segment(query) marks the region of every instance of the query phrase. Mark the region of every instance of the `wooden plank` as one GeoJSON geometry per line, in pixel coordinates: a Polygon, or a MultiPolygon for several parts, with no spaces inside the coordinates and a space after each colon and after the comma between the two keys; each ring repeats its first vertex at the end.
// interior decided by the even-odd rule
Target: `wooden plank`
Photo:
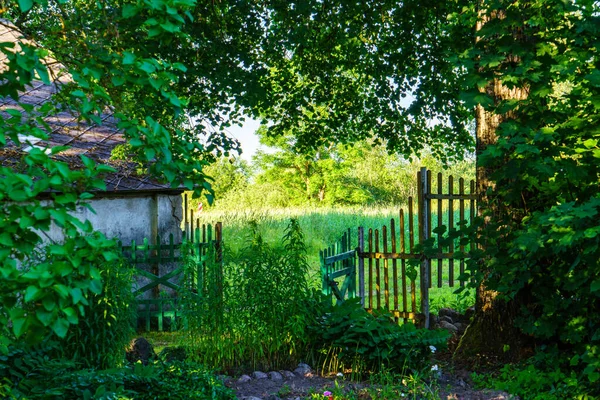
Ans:
{"type": "MultiPolygon", "coordinates": [[[[414,231],[413,202],[413,198],[409,196],[409,241],[410,253],[414,255],[414,231]]],[[[411,287],[411,309],[413,313],[416,313],[416,285],[415,281],[411,279],[410,285],[411,287]]]]}
{"type": "Polygon", "coordinates": [[[197,242],[196,237],[195,225],[194,214],[194,210],[192,209],[190,209],[190,228],[191,226],[190,232],[190,236],[191,234],[190,240],[192,243],[197,242]]]}
{"type": "MultiPolygon", "coordinates": [[[[358,263],[359,285],[359,295],[361,299],[361,304],[364,308],[365,304],[365,277],[364,262],[364,258],[358,256],[358,263]]],[[[358,253],[364,252],[364,245],[365,247],[364,238],[364,228],[359,226],[358,231],[358,253]]]]}
{"type": "Polygon", "coordinates": [[[331,272],[328,274],[329,280],[332,280],[340,277],[349,275],[352,271],[353,269],[352,267],[348,267],[346,268],[338,269],[338,270],[331,272]]]}
{"type": "MultiPolygon", "coordinates": [[[[443,281],[442,283],[443,269],[443,263],[442,259],[437,258],[437,286],[438,288],[442,287],[443,281]]],[[[442,200],[438,198],[437,203],[437,227],[440,228],[443,224],[443,215],[442,200]]],[[[440,172],[437,176],[437,190],[438,194],[442,194],[443,183],[442,178],[442,173],[440,172]]],[[[442,243],[442,234],[439,230],[437,234],[438,246],[438,250],[441,254],[443,252],[442,243]]]]}
{"type": "Polygon", "coordinates": [[[328,257],[324,257],[323,262],[327,265],[331,265],[339,261],[349,260],[355,257],[356,253],[356,250],[351,250],[345,252],[328,257]]]}
{"type": "MultiPolygon", "coordinates": [[[[380,263],[379,258],[375,258],[376,278],[376,299],[377,309],[381,309],[381,288],[380,263]]],[[[375,252],[378,253],[379,251],[379,231],[377,228],[375,231],[375,252]]]]}
{"type": "MultiPolygon", "coordinates": [[[[383,263],[384,273],[384,299],[385,309],[388,310],[390,309],[389,304],[389,297],[390,293],[389,288],[389,278],[388,263],[388,259],[384,259],[383,263]]],[[[384,253],[388,253],[388,246],[387,227],[383,225],[382,230],[383,249],[384,253]]]]}
{"type": "MultiPolygon", "coordinates": [[[[424,202],[426,203],[427,207],[426,217],[427,221],[427,239],[432,238],[432,215],[431,200],[424,195],[424,202]]],[[[424,278],[427,280],[428,289],[432,287],[432,266],[430,258],[424,258],[424,262],[426,266],[427,275],[428,276],[424,278]]],[[[432,184],[431,183],[431,171],[427,169],[426,171],[427,185],[427,194],[431,193],[432,184]]],[[[428,306],[428,298],[426,302],[428,306]]]]}
{"type": "MultiPolygon", "coordinates": [[[[407,304],[407,293],[406,270],[406,260],[401,260],[402,294],[402,298],[403,310],[405,313],[408,309],[407,304]]],[[[399,220],[401,237],[400,235],[400,246],[402,254],[406,254],[405,231],[405,226],[404,211],[400,208],[399,220]]]]}
{"type": "Polygon", "coordinates": [[[346,297],[346,293],[348,293],[348,298],[351,298],[350,294],[349,296],[349,291],[352,284],[352,278],[355,272],[353,268],[349,267],[350,268],[345,268],[346,272],[347,270],[346,277],[343,282],[340,291],[341,296],[342,300],[346,297]]]}
{"type": "Polygon", "coordinates": [[[157,285],[162,284],[171,288],[175,290],[180,290],[182,287],[167,281],[177,275],[182,273],[182,269],[183,268],[179,267],[160,277],[150,272],[144,270],[140,268],[137,268],[138,275],[144,276],[153,282],[149,283],[141,288],[140,288],[133,292],[136,296],[152,288],[157,287],[157,285]]]}
{"type": "MultiPolygon", "coordinates": [[[[426,199],[425,195],[430,193],[430,173],[426,168],[422,168],[419,175],[419,183],[420,182],[418,194],[419,194],[419,237],[420,243],[423,244],[430,236],[430,219],[431,215],[430,210],[430,200],[426,199]]],[[[424,328],[428,329],[429,325],[428,321],[429,315],[428,309],[429,305],[428,297],[430,271],[430,264],[427,258],[424,258],[420,267],[420,289],[421,297],[420,301],[421,311],[425,316],[424,328]]]]}
{"type": "MultiPolygon", "coordinates": [[[[368,290],[369,308],[373,307],[372,301],[373,291],[373,258],[369,258],[369,279],[368,290]]],[[[368,244],[369,252],[373,252],[373,231],[371,227],[368,232],[369,236],[368,237],[368,244]]]]}
{"type": "Polygon", "coordinates": [[[393,259],[399,260],[420,259],[422,254],[395,253],[389,252],[388,253],[382,252],[364,252],[359,254],[359,256],[368,259],[376,259],[374,260],[383,259],[389,259],[387,260],[393,259]]]}
{"type": "MultiPolygon", "coordinates": [[[[352,298],[356,297],[356,268],[355,261],[356,255],[352,258],[347,260],[347,266],[352,269],[351,277],[349,286],[348,291],[348,298],[352,298]]],[[[346,251],[350,251],[352,247],[351,238],[351,231],[349,227],[346,233],[346,251]]]]}
{"type": "MultiPolygon", "coordinates": [[[[460,200],[461,196],[457,194],[437,194],[431,193],[425,196],[426,199],[431,200],[460,200]]],[[[477,199],[477,195],[473,194],[465,194],[462,198],[466,200],[475,200],[477,199]]]]}
{"type": "MultiPolygon", "coordinates": [[[[449,205],[448,210],[448,229],[450,233],[454,228],[454,207],[453,198],[448,200],[449,205]]],[[[449,286],[452,287],[454,286],[454,263],[453,259],[449,259],[449,286]]],[[[448,176],[448,185],[449,192],[452,196],[454,191],[453,188],[453,176],[448,176]]],[[[449,246],[448,253],[454,253],[454,240],[451,240],[449,246]]]]}
{"type": "MultiPolygon", "coordinates": [[[[465,221],[465,207],[464,202],[465,204],[464,193],[464,178],[460,177],[459,180],[459,196],[461,196],[459,203],[459,218],[461,222],[465,221]]],[[[459,251],[464,254],[465,248],[463,242],[464,234],[461,229],[460,240],[459,251]]],[[[460,258],[459,272],[461,276],[464,272],[465,263],[464,258],[460,258]]],[[[460,283],[460,287],[464,286],[465,282],[461,278],[460,283]]]]}
{"type": "Polygon", "coordinates": [[[189,240],[189,236],[188,238],[189,233],[188,218],[187,219],[188,213],[188,195],[186,192],[184,195],[184,213],[183,211],[184,217],[184,232],[185,238],[189,240]]]}
{"type": "MultiPolygon", "coordinates": [[[[472,224],[475,218],[475,199],[471,199],[470,202],[470,211],[469,209],[470,217],[470,224],[472,224]]],[[[476,193],[475,188],[475,181],[471,179],[470,184],[470,191],[471,195],[476,193]]],[[[472,240],[469,246],[469,250],[471,251],[475,250],[473,241],[472,240]]],[[[476,277],[472,277],[472,281],[474,282],[475,278],[476,277]]]]}
{"type": "MultiPolygon", "coordinates": [[[[392,270],[393,278],[392,276],[393,284],[393,290],[394,310],[398,310],[399,298],[398,281],[397,259],[392,259],[392,270]]],[[[390,224],[391,248],[392,253],[396,253],[397,249],[396,242],[396,232],[395,221],[392,217],[390,224]]]]}
{"type": "Polygon", "coordinates": [[[328,274],[327,267],[324,260],[325,260],[325,250],[320,250],[319,253],[320,265],[321,271],[321,275],[322,293],[325,295],[329,295],[328,278],[328,274]]]}
{"type": "MultiPolygon", "coordinates": [[[[399,310],[392,310],[390,312],[394,318],[399,319],[399,318],[408,319],[415,321],[415,320],[423,318],[423,315],[419,313],[407,312],[403,312],[399,310]]],[[[370,313],[371,313],[376,310],[371,308],[366,308],[365,310],[370,313]]]]}

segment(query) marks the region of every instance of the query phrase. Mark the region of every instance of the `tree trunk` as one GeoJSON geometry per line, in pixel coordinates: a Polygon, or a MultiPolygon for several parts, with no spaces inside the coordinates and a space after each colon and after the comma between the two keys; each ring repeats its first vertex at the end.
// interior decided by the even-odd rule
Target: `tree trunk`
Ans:
{"type": "MultiPolygon", "coordinates": [[[[479,287],[476,294],[475,314],[471,323],[462,337],[454,355],[456,361],[468,364],[517,360],[529,351],[529,342],[519,329],[514,326],[514,322],[521,305],[527,301],[527,295],[525,291],[510,301],[497,298],[498,293],[486,288],[485,281],[479,287]]],[[[497,128],[504,121],[516,116],[514,112],[501,115],[487,111],[479,104],[476,109],[476,184],[479,197],[479,214],[485,218],[485,226],[494,220],[499,221],[507,210],[503,210],[493,199],[495,184],[491,179],[494,169],[481,165],[480,156],[489,146],[497,143],[497,128]]],[[[509,99],[523,100],[527,98],[527,88],[506,88],[499,79],[495,79],[484,89],[497,104],[501,101],[509,99]]],[[[489,18],[502,18],[501,11],[490,17],[482,16],[477,26],[478,31],[489,18]]],[[[484,276],[488,275],[485,259],[479,266],[484,269],[484,276]]],[[[508,56],[506,62],[519,62],[515,57],[508,56]]],[[[485,250],[486,245],[485,240],[482,246],[485,250]]],[[[523,37],[515,37],[517,41],[523,37]]]]}

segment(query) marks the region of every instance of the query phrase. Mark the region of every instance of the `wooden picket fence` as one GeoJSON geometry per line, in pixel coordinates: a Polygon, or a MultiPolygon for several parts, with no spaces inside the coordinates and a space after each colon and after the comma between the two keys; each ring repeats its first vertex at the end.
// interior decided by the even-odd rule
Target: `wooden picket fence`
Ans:
{"type": "Polygon", "coordinates": [[[134,241],[128,246],[121,246],[124,256],[128,258],[135,268],[134,281],[138,283],[138,287],[134,291],[137,303],[138,319],[143,321],[142,325],[148,332],[152,327],[151,321],[156,320],[156,328],[159,332],[165,329],[165,320],[169,320],[169,327],[172,329],[177,326],[179,320],[185,324],[181,307],[181,295],[184,288],[188,292],[200,297],[210,291],[222,294],[223,289],[222,234],[222,224],[219,222],[214,225],[202,225],[197,227],[189,233],[184,233],[184,237],[189,237],[187,246],[182,243],[174,243],[173,234],[169,235],[168,242],[164,243],[161,237],[157,236],[155,241],[152,245],[146,237],[141,245],[134,241]],[[196,268],[187,275],[188,279],[184,281],[184,264],[185,259],[191,259],[196,268]]]}
{"type": "Polygon", "coordinates": [[[356,247],[352,247],[350,230],[344,233],[339,242],[320,252],[323,292],[334,295],[338,301],[357,296],[367,310],[383,309],[392,313],[397,319],[412,320],[429,328],[429,289],[433,287],[454,286],[457,282],[462,286],[465,282],[459,278],[465,270],[465,254],[471,249],[460,239],[443,241],[443,230],[434,228],[445,226],[448,231],[453,230],[460,224],[470,224],[475,217],[476,197],[474,181],[469,182],[468,192],[463,178],[458,180],[458,191],[455,190],[455,182],[452,176],[447,177],[447,193],[444,193],[443,174],[437,174],[437,190],[432,190],[431,170],[422,169],[418,174],[418,194],[416,209],[412,196],[407,201],[407,212],[400,208],[397,220],[393,217],[388,225],[376,229],[358,227],[356,247]],[[437,251],[434,255],[415,250],[419,244],[429,242],[432,237],[437,251]],[[432,215],[435,210],[437,215],[433,222],[432,215]]]}

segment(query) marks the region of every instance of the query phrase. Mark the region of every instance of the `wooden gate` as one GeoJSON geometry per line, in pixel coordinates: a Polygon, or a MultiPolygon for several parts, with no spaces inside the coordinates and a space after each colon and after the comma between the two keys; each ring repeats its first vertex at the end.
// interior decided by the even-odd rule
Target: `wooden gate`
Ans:
{"type": "Polygon", "coordinates": [[[206,224],[195,228],[192,234],[188,234],[186,244],[174,242],[172,233],[167,243],[163,243],[161,236],[156,238],[155,244],[150,244],[147,238],[139,245],[134,241],[128,246],[122,246],[124,256],[128,258],[135,267],[134,282],[137,286],[133,291],[137,301],[138,319],[142,319],[144,328],[149,331],[151,327],[151,321],[156,320],[156,327],[159,331],[163,331],[165,327],[165,318],[169,320],[171,329],[175,328],[182,315],[180,304],[182,291],[185,287],[187,292],[199,296],[208,291],[210,285],[216,285],[213,291],[222,294],[223,272],[222,253],[222,226],[219,221],[214,227],[206,224]],[[184,260],[190,260],[196,269],[184,279],[184,260]]]}
{"type": "Polygon", "coordinates": [[[406,210],[400,209],[397,220],[392,218],[389,224],[373,229],[358,228],[356,247],[352,248],[350,230],[344,234],[339,244],[321,251],[321,266],[323,277],[323,293],[334,294],[339,302],[348,297],[359,296],[364,307],[369,310],[381,309],[389,311],[398,319],[410,319],[429,328],[429,289],[433,286],[440,287],[447,285],[451,287],[458,283],[464,285],[464,281],[460,278],[465,269],[465,255],[470,249],[470,245],[465,245],[461,235],[454,240],[444,240],[446,231],[456,231],[457,226],[471,223],[475,216],[475,181],[470,181],[467,189],[463,178],[458,180],[458,190],[456,190],[454,178],[449,176],[445,186],[442,173],[437,174],[436,187],[432,188],[432,172],[423,168],[418,174],[418,193],[416,214],[413,197],[409,197],[406,210]],[[434,253],[425,253],[420,245],[433,242],[434,253]],[[340,278],[344,280],[341,290],[337,289],[340,278]],[[359,291],[345,290],[357,287],[359,291]]]}

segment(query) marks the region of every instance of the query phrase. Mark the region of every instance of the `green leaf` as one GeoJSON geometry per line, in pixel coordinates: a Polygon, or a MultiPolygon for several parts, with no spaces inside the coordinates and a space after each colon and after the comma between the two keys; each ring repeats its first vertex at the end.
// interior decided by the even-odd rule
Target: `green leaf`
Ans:
{"type": "Polygon", "coordinates": [[[34,3],[33,0],[18,0],[19,6],[22,12],[26,12],[30,10],[32,8],[34,3]]]}
{"type": "Polygon", "coordinates": [[[69,324],[66,319],[62,318],[57,318],[54,322],[51,327],[53,331],[58,337],[63,338],[66,336],[69,326],[69,324]]]}
{"type": "Polygon", "coordinates": [[[14,335],[18,338],[25,332],[28,324],[26,324],[27,318],[24,310],[20,309],[16,309],[12,308],[9,312],[11,323],[12,321],[14,335]]]}
{"type": "Polygon", "coordinates": [[[40,288],[38,286],[30,285],[26,289],[24,298],[25,302],[30,302],[37,299],[40,292],[40,288]]]}
{"type": "Polygon", "coordinates": [[[592,292],[596,292],[600,290],[600,280],[596,280],[591,283],[590,290],[592,292]]]}
{"type": "Polygon", "coordinates": [[[127,4],[123,6],[122,13],[122,17],[127,19],[136,16],[139,12],[139,8],[135,5],[129,4],[127,4]]]}
{"type": "Polygon", "coordinates": [[[29,196],[27,195],[25,191],[21,190],[13,190],[9,192],[9,198],[17,202],[22,202],[28,199],[29,196]]]}
{"type": "Polygon", "coordinates": [[[67,287],[65,285],[61,284],[55,284],[53,287],[54,290],[58,293],[61,298],[67,298],[69,295],[69,291],[67,287]]]}
{"type": "Polygon", "coordinates": [[[102,284],[101,280],[97,279],[90,281],[89,286],[90,290],[95,294],[100,294],[102,291],[102,284]]]}
{"type": "Polygon", "coordinates": [[[56,312],[52,310],[53,311],[48,311],[44,309],[37,309],[36,311],[36,315],[37,319],[41,322],[43,326],[49,326],[52,322],[56,315],[56,312]]]}
{"type": "Polygon", "coordinates": [[[71,92],[71,95],[78,98],[83,98],[85,97],[85,93],[81,90],[76,90],[71,92]]]}
{"type": "Polygon", "coordinates": [[[111,79],[112,82],[114,86],[119,86],[123,85],[126,81],[123,75],[114,75],[111,79]]]}
{"type": "Polygon", "coordinates": [[[63,312],[66,316],[67,321],[71,324],[77,324],[78,322],[78,316],[75,310],[71,307],[67,307],[62,310],[63,312]]]}
{"type": "Polygon", "coordinates": [[[0,234],[0,244],[8,247],[12,247],[14,244],[11,234],[10,234],[7,232],[3,232],[1,233],[0,234]]]}
{"type": "Polygon", "coordinates": [[[134,64],[136,58],[134,54],[130,52],[124,52],[123,55],[123,62],[122,60],[123,65],[129,65],[134,64]]]}
{"type": "Polygon", "coordinates": [[[72,288],[70,292],[73,300],[73,304],[77,304],[80,303],[83,298],[83,294],[80,288],[72,288]]]}
{"type": "Polygon", "coordinates": [[[114,252],[110,251],[103,251],[102,254],[104,258],[107,262],[110,262],[115,260],[118,259],[118,255],[114,252]]]}

